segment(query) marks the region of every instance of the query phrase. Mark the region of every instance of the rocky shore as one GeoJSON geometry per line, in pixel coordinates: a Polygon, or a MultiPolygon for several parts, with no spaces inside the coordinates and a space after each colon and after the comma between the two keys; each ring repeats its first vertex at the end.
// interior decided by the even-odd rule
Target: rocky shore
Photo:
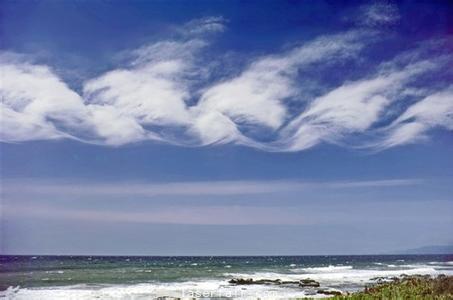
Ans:
{"type": "Polygon", "coordinates": [[[344,294],[342,291],[334,289],[328,288],[321,288],[320,283],[312,279],[308,278],[303,279],[295,281],[284,281],[280,279],[271,280],[269,279],[261,279],[255,280],[251,278],[234,278],[228,281],[230,284],[239,285],[295,285],[300,287],[304,289],[304,293],[307,295],[314,295],[318,294],[338,296],[344,294]]]}
{"type": "Polygon", "coordinates": [[[399,277],[385,278],[384,277],[374,278],[376,283],[366,287],[363,291],[346,295],[337,296],[331,299],[336,300],[361,300],[384,299],[420,299],[443,300],[453,300],[453,276],[440,275],[436,277],[431,277],[428,275],[413,275],[411,276],[403,275],[399,277]]]}
{"type": "Polygon", "coordinates": [[[307,278],[296,281],[285,281],[278,279],[272,280],[268,279],[234,278],[228,281],[230,284],[239,285],[294,285],[304,289],[304,294],[308,297],[321,294],[321,295],[332,296],[336,300],[394,299],[420,299],[453,300],[453,276],[440,275],[437,277],[432,277],[428,275],[415,275],[409,276],[404,274],[398,277],[378,277],[371,279],[374,283],[367,286],[363,291],[350,294],[339,290],[328,288],[322,288],[320,283],[312,279],[307,278]]]}

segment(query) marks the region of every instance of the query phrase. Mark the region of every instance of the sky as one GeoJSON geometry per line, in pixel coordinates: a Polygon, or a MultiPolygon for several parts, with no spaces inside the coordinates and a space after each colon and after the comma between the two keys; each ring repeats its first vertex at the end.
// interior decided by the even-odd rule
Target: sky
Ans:
{"type": "Polygon", "coordinates": [[[453,6],[446,1],[222,1],[0,1],[1,120],[0,131],[1,194],[0,211],[0,254],[167,255],[302,255],[391,253],[424,246],[453,244],[453,19],[453,6]]]}

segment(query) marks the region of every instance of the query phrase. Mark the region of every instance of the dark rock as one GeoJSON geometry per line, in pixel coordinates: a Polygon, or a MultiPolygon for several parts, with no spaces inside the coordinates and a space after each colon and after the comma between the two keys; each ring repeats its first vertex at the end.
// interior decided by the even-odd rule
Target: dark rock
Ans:
{"type": "Polygon", "coordinates": [[[250,278],[246,279],[240,278],[234,278],[228,281],[231,284],[241,285],[260,284],[264,285],[269,284],[274,284],[278,285],[282,283],[280,279],[271,280],[269,279],[264,279],[254,280],[250,278]]]}
{"type": "Polygon", "coordinates": [[[399,280],[399,278],[395,277],[373,277],[375,278],[371,278],[370,281],[374,281],[379,284],[389,282],[394,282],[399,280]]]}
{"type": "Polygon", "coordinates": [[[245,279],[241,278],[234,278],[230,280],[229,283],[234,284],[240,285],[244,285],[253,284],[254,282],[252,278],[245,279]]]}
{"type": "Polygon", "coordinates": [[[341,291],[337,290],[329,290],[323,289],[319,289],[318,288],[317,293],[327,295],[341,296],[343,293],[341,291]]]}
{"type": "Polygon", "coordinates": [[[399,281],[399,278],[397,277],[393,277],[389,278],[390,281],[394,281],[395,282],[399,281]]]}
{"type": "Polygon", "coordinates": [[[302,287],[319,287],[320,285],[320,283],[312,279],[310,279],[306,278],[308,279],[303,279],[299,281],[299,286],[302,287]]]}
{"type": "Polygon", "coordinates": [[[254,281],[255,284],[278,284],[278,285],[282,283],[280,279],[271,280],[267,279],[262,279],[254,281]]]}
{"type": "Polygon", "coordinates": [[[249,285],[253,284],[260,285],[283,285],[281,284],[289,285],[293,284],[294,285],[298,285],[301,287],[319,287],[320,283],[314,280],[310,279],[303,279],[299,281],[283,281],[280,279],[270,280],[272,279],[262,279],[254,280],[251,278],[233,278],[228,281],[230,284],[241,285],[249,285]]]}
{"type": "Polygon", "coordinates": [[[386,280],[386,277],[378,276],[380,277],[374,277],[369,280],[371,281],[379,281],[386,280]]]}
{"type": "Polygon", "coordinates": [[[299,284],[300,281],[281,281],[281,284],[295,284],[295,285],[299,284]]]}

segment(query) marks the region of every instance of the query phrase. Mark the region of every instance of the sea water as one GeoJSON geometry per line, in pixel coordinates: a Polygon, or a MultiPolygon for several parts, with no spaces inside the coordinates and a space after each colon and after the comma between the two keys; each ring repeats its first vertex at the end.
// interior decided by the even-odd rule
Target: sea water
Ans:
{"type": "Polygon", "coordinates": [[[315,291],[292,284],[284,285],[234,285],[227,282],[233,278],[272,279],[280,279],[284,281],[295,281],[306,278],[314,279],[319,282],[322,288],[337,289],[343,291],[356,291],[375,281],[377,277],[389,278],[403,274],[410,275],[418,274],[435,276],[440,274],[453,275],[453,255],[383,255],[381,256],[287,256],[233,257],[139,257],[75,256],[0,256],[0,298],[10,299],[153,299],[160,297],[219,299],[291,299],[305,297],[324,297],[315,291]]]}

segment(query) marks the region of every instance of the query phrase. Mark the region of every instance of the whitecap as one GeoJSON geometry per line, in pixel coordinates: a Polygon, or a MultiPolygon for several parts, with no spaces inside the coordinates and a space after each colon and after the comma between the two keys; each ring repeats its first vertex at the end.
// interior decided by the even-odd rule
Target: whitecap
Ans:
{"type": "Polygon", "coordinates": [[[271,280],[280,279],[284,281],[292,281],[307,278],[313,279],[326,286],[339,286],[351,284],[362,285],[367,282],[376,277],[392,277],[399,276],[404,274],[409,275],[415,275],[417,274],[434,276],[442,274],[449,275],[453,275],[453,270],[437,270],[431,267],[425,267],[410,269],[394,269],[390,270],[376,269],[358,269],[346,268],[346,265],[343,270],[337,269],[334,273],[327,268],[324,268],[324,272],[320,272],[320,269],[313,268],[316,272],[293,274],[288,274],[269,272],[243,273],[234,273],[224,274],[225,276],[243,278],[251,278],[255,280],[262,279],[269,279],[271,280]]]}
{"type": "Polygon", "coordinates": [[[298,270],[309,273],[315,273],[334,272],[340,272],[346,270],[350,270],[354,268],[351,266],[338,266],[330,265],[326,267],[311,267],[298,269],[298,270]]]}
{"type": "Polygon", "coordinates": [[[64,271],[60,270],[55,270],[57,271],[53,270],[55,271],[47,271],[44,273],[51,274],[64,274],[64,271]]]}
{"type": "MultiPolygon", "coordinates": [[[[249,286],[245,289],[241,286],[236,286],[227,284],[222,280],[209,280],[207,281],[191,281],[176,283],[151,283],[131,285],[114,285],[93,287],[93,286],[80,285],[61,287],[29,288],[19,289],[14,295],[14,300],[24,300],[47,299],[63,300],[70,299],[85,300],[98,298],[101,299],[134,299],[139,300],[152,299],[158,297],[172,297],[185,299],[189,299],[195,293],[210,293],[214,297],[227,297],[238,298],[248,300],[260,298],[263,299],[288,299],[301,298],[306,296],[305,291],[298,288],[284,288],[277,286],[271,286],[257,285],[249,286]]],[[[325,295],[311,295],[312,298],[320,298],[325,297],[325,295]]]]}

